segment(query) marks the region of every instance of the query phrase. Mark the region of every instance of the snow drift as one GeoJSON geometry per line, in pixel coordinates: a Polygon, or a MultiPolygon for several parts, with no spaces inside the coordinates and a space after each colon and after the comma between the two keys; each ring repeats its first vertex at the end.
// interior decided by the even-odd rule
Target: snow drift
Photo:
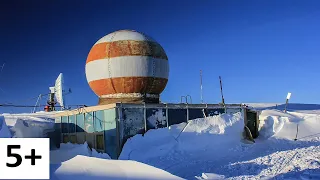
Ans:
{"type": "Polygon", "coordinates": [[[5,120],[3,116],[0,116],[0,138],[10,138],[11,136],[11,134],[5,120]]]}
{"type": "Polygon", "coordinates": [[[129,139],[125,145],[119,159],[127,159],[136,160],[159,168],[186,179],[271,179],[275,177],[281,179],[290,178],[296,175],[302,178],[309,177],[317,179],[320,175],[319,168],[320,170],[319,149],[320,145],[319,130],[320,124],[319,114],[307,114],[299,112],[291,112],[285,113],[278,110],[263,110],[260,115],[260,136],[256,139],[256,143],[252,144],[243,143],[242,138],[242,133],[244,125],[241,113],[229,114],[224,114],[200,119],[190,120],[189,123],[183,123],[166,128],[148,131],[144,136],[137,135],[129,139]],[[297,141],[293,141],[296,137],[297,141]]]}
{"type": "Polygon", "coordinates": [[[269,138],[271,137],[288,139],[293,140],[296,138],[298,139],[303,138],[307,138],[308,136],[320,133],[319,126],[320,128],[320,120],[319,115],[315,114],[308,114],[293,112],[285,113],[281,111],[277,110],[265,110],[259,115],[260,123],[260,138],[269,138]]]}
{"type": "Polygon", "coordinates": [[[104,153],[100,153],[98,152],[94,149],[90,149],[87,143],[86,142],[83,144],[79,144],[65,143],[67,144],[61,143],[60,145],[60,149],[50,151],[50,163],[60,163],[68,160],[78,155],[88,156],[91,157],[95,157],[105,159],[111,159],[108,154],[104,153]]]}
{"type": "Polygon", "coordinates": [[[153,180],[168,179],[177,180],[182,178],[173,175],[163,170],[141,163],[134,161],[108,160],[107,160],[79,155],[65,162],[60,165],[52,166],[51,171],[52,177],[49,179],[56,180],[75,180],[73,179],[82,180],[100,180],[104,179],[121,180],[125,179],[146,180],[144,179],[153,180]]]}
{"type": "Polygon", "coordinates": [[[190,152],[200,150],[198,149],[206,150],[210,149],[216,151],[227,144],[239,143],[242,137],[242,131],[244,126],[243,121],[242,114],[239,112],[232,115],[228,114],[224,114],[205,118],[201,118],[189,121],[189,123],[183,123],[166,128],[164,128],[153,130],[149,130],[144,136],[140,135],[136,135],[128,140],[125,144],[119,159],[130,159],[141,160],[162,155],[164,155],[177,150],[190,152]]]}
{"type": "Polygon", "coordinates": [[[47,137],[47,133],[54,131],[54,121],[53,117],[54,113],[50,112],[38,112],[40,113],[20,114],[3,114],[3,116],[12,133],[12,137],[17,138],[36,138],[47,137]]]}
{"type": "Polygon", "coordinates": [[[308,114],[296,112],[291,112],[285,113],[278,110],[264,110],[260,115],[260,136],[257,138],[256,143],[251,145],[246,148],[239,148],[236,153],[237,155],[231,155],[223,161],[214,161],[216,166],[208,166],[201,176],[195,176],[199,179],[210,179],[210,177],[221,177],[224,179],[320,179],[320,123],[319,114],[308,114]]]}
{"type": "MultiPolygon", "coordinates": [[[[94,149],[90,149],[86,143],[82,145],[66,144],[61,144],[61,149],[51,151],[51,171],[52,179],[100,179],[104,178],[113,179],[171,179],[179,178],[171,174],[187,179],[307,179],[320,179],[320,110],[314,110],[296,111],[287,113],[277,110],[266,109],[260,115],[260,135],[254,144],[242,143],[243,119],[241,113],[225,114],[193,120],[166,128],[151,130],[143,135],[137,135],[129,139],[123,148],[119,161],[110,160],[106,154],[97,153],[94,149]],[[131,160],[140,161],[152,167],[145,165],[131,160]],[[157,171],[153,172],[153,165],[157,171]],[[142,173],[137,176],[137,172],[142,173]]],[[[42,136],[53,121],[45,114],[38,115],[32,114],[14,115],[4,114],[4,121],[0,119],[0,134],[8,135],[10,127],[15,136],[42,136]],[[31,128],[27,125],[35,123],[31,128]],[[46,124],[41,128],[42,123],[46,124]],[[35,127],[34,135],[32,132],[35,127]]]]}

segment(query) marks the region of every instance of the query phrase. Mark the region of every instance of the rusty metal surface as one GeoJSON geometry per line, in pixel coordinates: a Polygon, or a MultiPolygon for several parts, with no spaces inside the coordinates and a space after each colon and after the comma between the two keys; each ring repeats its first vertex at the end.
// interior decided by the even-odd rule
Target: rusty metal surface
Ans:
{"type": "Polygon", "coordinates": [[[95,93],[95,94],[99,96],[107,94],[126,93],[140,93],[159,94],[163,91],[166,85],[168,80],[163,78],[143,77],[118,77],[120,78],[115,78],[103,79],[89,82],[89,84],[91,88],[95,93]]]}
{"type": "Polygon", "coordinates": [[[134,31],[123,30],[114,32],[107,35],[98,40],[89,52],[86,62],[86,76],[90,87],[99,98],[99,104],[108,104],[116,102],[159,102],[159,97],[140,98],[145,94],[159,95],[165,88],[168,80],[169,69],[168,58],[162,46],[151,38],[141,33],[134,31]],[[128,94],[140,94],[142,95],[137,97],[133,96],[128,97],[128,94]]]}
{"type": "Polygon", "coordinates": [[[148,103],[159,103],[159,98],[147,98],[137,97],[133,97],[131,98],[99,98],[98,105],[103,105],[117,103],[137,103],[137,104],[145,102],[148,103]]]}
{"type": "Polygon", "coordinates": [[[147,41],[124,40],[123,40],[122,41],[108,42],[97,44],[93,46],[88,55],[86,63],[88,63],[95,60],[102,59],[106,59],[115,57],[128,56],[147,56],[160,59],[168,60],[168,58],[164,50],[161,46],[161,45],[155,42],[147,41]]]}

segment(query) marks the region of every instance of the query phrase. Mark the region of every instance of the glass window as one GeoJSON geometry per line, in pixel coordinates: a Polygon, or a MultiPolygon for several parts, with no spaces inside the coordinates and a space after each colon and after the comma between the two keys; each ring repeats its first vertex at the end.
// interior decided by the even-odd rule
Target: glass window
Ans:
{"type": "Polygon", "coordinates": [[[75,115],[71,115],[70,117],[69,115],[69,133],[75,133],[76,131],[76,116],[75,115]]]}
{"type": "Polygon", "coordinates": [[[77,132],[84,132],[84,114],[77,114],[76,116],[77,120],[76,118],[77,125],[76,130],[77,128],[77,132]]]}
{"type": "Polygon", "coordinates": [[[95,118],[94,119],[94,128],[96,132],[100,132],[104,131],[104,111],[102,110],[100,111],[96,111],[94,114],[95,118]]]}
{"type": "Polygon", "coordinates": [[[68,116],[62,116],[62,127],[61,125],[62,129],[62,133],[68,133],[68,116]]]}
{"type": "Polygon", "coordinates": [[[85,112],[85,131],[89,133],[93,133],[94,132],[93,117],[94,117],[93,114],[95,113],[91,112],[87,112],[86,114],[85,112]]]}

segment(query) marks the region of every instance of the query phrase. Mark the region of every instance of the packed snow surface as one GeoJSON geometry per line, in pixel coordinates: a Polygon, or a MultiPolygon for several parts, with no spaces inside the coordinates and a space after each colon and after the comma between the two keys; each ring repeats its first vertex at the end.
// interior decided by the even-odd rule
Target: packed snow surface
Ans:
{"type": "MultiPolygon", "coordinates": [[[[226,114],[192,120],[187,123],[183,123],[166,128],[150,130],[143,135],[135,135],[127,141],[118,160],[111,160],[107,154],[99,153],[93,149],[91,150],[86,143],[81,145],[68,144],[62,144],[60,149],[51,151],[51,179],[63,179],[176,179],[182,178],[187,179],[320,179],[320,106],[304,105],[299,110],[300,104],[289,104],[287,113],[281,111],[283,104],[251,104],[254,108],[262,110],[259,116],[259,126],[260,134],[253,144],[242,138],[244,122],[242,113],[226,114]]],[[[27,137],[32,136],[37,137],[42,136],[52,128],[53,121],[51,113],[37,113],[35,114],[3,114],[0,118],[0,137],[27,137]]]]}
{"type": "Polygon", "coordinates": [[[11,134],[5,120],[3,116],[0,116],[0,138],[10,138],[11,136],[11,134]]]}
{"type": "Polygon", "coordinates": [[[97,158],[78,155],[71,159],[60,164],[54,165],[51,166],[51,174],[52,174],[50,179],[55,180],[100,180],[104,179],[121,180],[127,179],[140,180],[161,180],[165,179],[170,180],[176,180],[183,179],[169,173],[165,171],[142,163],[134,161],[108,160],[97,158]]]}
{"type": "Polygon", "coordinates": [[[255,143],[249,143],[242,138],[243,125],[243,118],[241,113],[236,113],[232,115],[223,114],[217,116],[200,119],[192,120],[188,123],[184,123],[167,128],[148,131],[144,136],[137,135],[128,140],[123,149],[120,159],[128,159],[140,161],[167,171],[180,177],[187,179],[285,179],[320,179],[320,114],[314,112],[310,114],[302,113],[299,111],[284,113],[283,111],[270,109],[262,111],[259,117],[260,121],[259,125],[260,134],[255,143]]]}
{"type": "Polygon", "coordinates": [[[39,113],[35,113],[13,114],[9,114],[5,113],[1,115],[4,119],[8,127],[9,127],[11,136],[15,138],[36,138],[47,137],[47,133],[53,131],[54,129],[54,120],[53,115],[57,112],[37,112],[39,113]]]}
{"type": "Polygon", "coordinates": [[[60,144],[60,148],[55,150],[52,150],[50,153],[50,163],[60,163],[69,160],[78,155],[82,155],[90,157],[95,157],[105,159],[111,159],[108,154],[104,153],[99,153],[94,149],[90,149],[87,143],[86,142],[83,144],[71,144],[73,143],[60,144]]]}
{"type": "Polygon", "coordinates": [[[209,117],[204,119],[203,118],[190,121],[189,122],[171,126],[170,128],[165,128],[154,130],[149,130],[144,136],[140,135],[137,135],[127,141],[123,149],[119,159],[132,159],[141,161],[162,155],[170,154],[176,151],[181,152],[187,151],[196,153],[200,150],[204,150],[210,154],[214,151],[218,151],[229,145],[231,146],[234,142],[240,142],[243,128],[243,120],[240,112],[233,115],[225,114],[218,116],[209,117]],[[219,144],[219,146],[213,148],[212,144],[219,144]]]}
{"type": "MultiPolygon", "coordinates": [[[[87,143],[81,144],[74,144],[68,143],[66,144],[61,144],[59,149],[57,149],[50,151],[50,167],[51,175],[50,179],[58,180],[77,179],[81,180],[84,179],[92,180],[101,179],[148,179],[152,180],[161,179],[182,179],[163,170],[135,161],[123,161],[111,160],[108,154],[98,152],[94,149],[90,149],[87,143]]],[[[41,113],[9,114],[2,114],[0,117],[0,138],[12,137],[17,138],[38,137],[46,137],[47,133],[52,131],[54,127],[54,121],[53,116],[55,112],[48,113],[46,112],[39,112],[41,113]]]]}

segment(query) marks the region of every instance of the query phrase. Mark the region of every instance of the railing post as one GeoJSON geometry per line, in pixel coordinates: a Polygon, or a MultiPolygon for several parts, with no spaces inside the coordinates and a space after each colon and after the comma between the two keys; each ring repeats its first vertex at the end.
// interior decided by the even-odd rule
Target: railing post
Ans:
{"type": "Polygon", "coordinates": [[[187,121],[186,122],[190,121],[189,120],[189,111],[188,104],[186,105],[187,115],[187,121]]]}
{"type": "Polygon", "coordinates": [[[118,131],[117,134],[118,138],[117,143],[118,143],[117,152],[117,158],[119,158],[121,152],[122,144],[122,140],[123,136],[122,138],[123,128],[121,123],[122,113],[122,104],[120,101],[120,107],[116,107],[116,111],[117,109],[118,113],[117,112],[118,116],[117,121],[116,121],[118,125],[117,124],[118,129],[117,127],[118,131]]]}
{"type": "Polygon", "coordinates": [[[167,123],[167,127],[169,127],[169,119],[168,108],[168,104],[166,102],[166,117],[167,123]]]}
{"type": "Polygon", "coordinates": [[[186,99],[188,105],[188,101],[187,97],[191,98],[190,99],[190,104],[192,104],[192,98],[189,94],[188,96],[187,94],[186,99]]]}
{"type": "Polygon", "coordinates": [[[144,101],[144,124],[145,132],[147,132],[147,124],[146,111],[146,104],[144,101]]]}

